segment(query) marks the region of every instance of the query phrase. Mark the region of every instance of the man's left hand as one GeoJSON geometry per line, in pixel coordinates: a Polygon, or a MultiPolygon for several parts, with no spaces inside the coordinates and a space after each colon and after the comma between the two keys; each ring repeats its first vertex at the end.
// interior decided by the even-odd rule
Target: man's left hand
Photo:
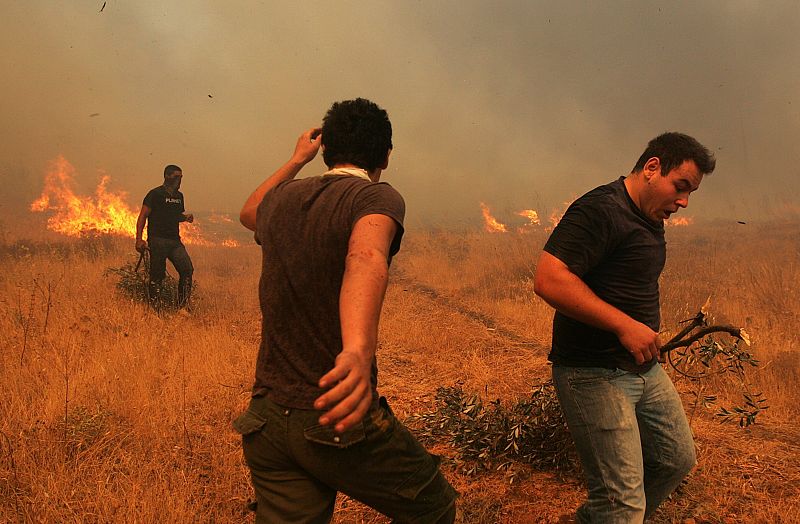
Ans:
{"type": "Polygon", "coordinates": [[[314,407],[321,410],[333,406],[320,417],[319,421],[321,425],[335,424],[334,431],[341,433],[360,422],[369,409],[372,399],[371,376],[371,360],[364,357],[355,352],[344,350],[337,356],[334,368],[322,377],[318,383],[321,388],[333,387],[315,401],[314,407]]]}
{"type": "Polygon", "coordinates": [[[184,214],[185,221],[189,223],[193,223],[194,219],[193,214],[189,213],[185,213],[187,214],[184,214]]]}

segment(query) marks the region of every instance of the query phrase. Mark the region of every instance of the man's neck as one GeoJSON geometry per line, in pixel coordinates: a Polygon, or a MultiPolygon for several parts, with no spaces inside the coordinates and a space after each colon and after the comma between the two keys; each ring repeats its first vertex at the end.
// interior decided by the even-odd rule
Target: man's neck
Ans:
{"type": "Polygon", "coordinates": [[[382,170],[381,169],[377,169],[370,171],[350,163],[341,163],[339,164],[335,164],[331,169],[349,168],[352,169],[360,169],[364,170],[369,178],[373,182],[379,182],[382,170]]]}
{"type": "Polygon", "coordinates": [[[644,178],[641,172],[638,173],[632,172],[624,179],[624,184],[629,196],[637,207],[641,210],[640,195],[641,188],[644,178]]]}

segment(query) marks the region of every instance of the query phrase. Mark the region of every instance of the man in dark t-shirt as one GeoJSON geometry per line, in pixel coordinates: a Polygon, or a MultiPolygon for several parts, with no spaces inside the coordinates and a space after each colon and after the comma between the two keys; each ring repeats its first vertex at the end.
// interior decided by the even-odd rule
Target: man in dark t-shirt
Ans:
{"type": "Polygon", "coordinates": [[[549,358],[553,365],[553,379],[563,412],[579,454],[588,486],[588,498],[576,513],[578,522],[617,523],[642,522],[668,497],[695,464],[694,444],[681,401],[669,377],[658,363],[660,315],[658,280],[666,260],[663,220],[688,205],[689,194],[698,188],[704,175],[714,171],[715,157],[695,139],[681,133],[665,133],[652,140],[629,175],[593,190],[572,203],[547,242],[538,263],[535,278],[535,292],[555,308],[552,347],[549,358]]]}
{"type": "Polygon", "coordinates": [[[299,137],[293,157],[255,190],[241,210],[241,223],[253,231],[262,251],[262,271],[258,289],[262,315],[262,336],[257,359],[252,397],[248,410],[233,423],[241,437],[256,496],[256,522],[328,522],[332,516],[336,495],[339,490],[400,522],[453,523],[456,493],[440,472],[438,458],[429,454],[394,416],[384,398],[378,396],[376,357],[378,323],[388,278],[388,264],[402,242],[405,203],[397,190],[379,180],[391,153],[391,126],[387,113],[369,100],[359,99],[334,103],[324,118],[322,128],[309,129],[299,137]],[[328,171],[319,176],[295,180],[298,171],[315,157],[321,145],[328,171]]]}
{"type": "Polygon", "coordinates": [[[187,305],[191,293],[193,266],[190,258],[180,238],[179,222],[193,222],[193,215],[185,213],[184,196],[179,190],[182,178],[182,169],[175,165],[167,165],[164,171],[164,183],[148,192],[144,199],[137,221],[135,249],[141,253],[149,249],[150,253],[149,294],[152,301],[160,296],[162,283],[166,273],[166,259],[171,261],[179,275],[177,306],[182,307],[187,305]],[[147,224],[147,241],[142,239],[145,223],[147,224]]]}

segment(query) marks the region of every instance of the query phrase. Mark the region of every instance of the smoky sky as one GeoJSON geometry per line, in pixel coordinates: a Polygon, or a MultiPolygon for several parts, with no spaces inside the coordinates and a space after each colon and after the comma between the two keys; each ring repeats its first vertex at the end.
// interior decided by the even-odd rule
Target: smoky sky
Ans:
{"type": "MultiPolygon", "coordinates": [[[[486,202],[500,219],[524,207],[547,211],[596,186],[628,173],[650,138],[668,129],[692,134],[717,154],[717,168],[693,197],[685,214],[699,218],[756,218],[797,207],[800,124],[800,13],[795,2],[622,2],[446,1],[294,2],[106,1],[87,1],[5,2],[0,27],[0,127],[0,173],[4,202],[19,202],[38,192],[49,161],[61,154],[77,168],[79,190],[89,193],[102,173],[112,176],[111,189],[128,191],[130,204],[138,207],[147,189],[160,184],[165,164],[179,164],[184,170],[183,188],[189,209],[235,213],[255,186],[290,157],[298,135],[318,123],[333,101],[363,96],[388,110],[394,129],[394,150],[384,178],[404,194],[410,219],[433,224],[470,223],[480,215],[479,202],[486,202]]],[[[325,168],[320,157],[307,166],[301,176],[320,174],[325,168]]]]}

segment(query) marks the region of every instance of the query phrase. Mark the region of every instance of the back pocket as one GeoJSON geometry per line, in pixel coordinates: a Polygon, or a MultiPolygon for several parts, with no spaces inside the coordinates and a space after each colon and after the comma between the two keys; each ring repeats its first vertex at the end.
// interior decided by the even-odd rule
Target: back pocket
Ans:
{"type": "Polygon", "coordinates": [[[337,448],[345,448],[366,440],[365,432],[363,422],[362,422],[342,433],[336,433],[333,428],[333,424],[324,426],[317,424],[304,429],[304,436],[307,441],[337,448]]]}
{"type": "Polygon", "coordinates": [[[265,425],[267,421],[264,418],[248,409],[233,422],[233,427],[237,432],[243,436],[246,436],[260,431],[265,425]]]}

